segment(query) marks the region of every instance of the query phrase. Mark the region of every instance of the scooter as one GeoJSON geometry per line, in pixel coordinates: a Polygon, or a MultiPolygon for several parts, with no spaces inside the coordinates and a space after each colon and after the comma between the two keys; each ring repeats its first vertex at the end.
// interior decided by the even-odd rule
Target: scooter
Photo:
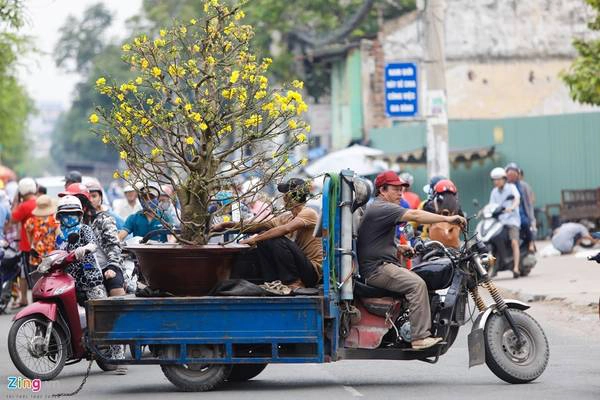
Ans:
{"type": "MultiPolygon", "coordinates": [[[[499,217],[504,211],[504,207],[496,204],[490,203],[483,208],[478,214],[480,221],[476,227],[476,231],[480,240],[484,242],[488,248],[488,251],[496,257],[496,261],[490,272],[491,277],[495,276],[497,272],[505,270],[513,271],[513,258],[511,245],[507,230],[504,225],[500,222],[499,217]]],[[[519,268],[521,276],[528,276],[537,262],[535,254],[529,250],[529,244],[522,240],[520,242],[520,259],[519,268]]]]}
{"type": "MultiPolygon", "coordinates": [[[[33,288],[33,303],[16,314],[8,335],[8,346],[9,354],[14,365],[22,374],[31,379],[51,380],[57,376],[64,367],[92,357],[91,353],[84,346],[83,337],[86,326],[85,308],[78,304],[74,279],[63,269],[77,261],[74,252],[54,251],[44,259],[34,272],[43,274],[33,288]]],[[[100,360],[96,360],[99,367],[105,371],[115,370],[116,366],[100,360]]],[[[75,233],[69,237],[69,243],[75,243],[79,240],[75,233]]],[[[96,249],[90,246],[85,253],[92,253],[96,249]]]]}
{"type": "Polygon", "coordinates": [[[4,240],[0,240],[0,314],[4,312],[11,301],[17,298],[14,286],[19,275],[20,271],[20,266],[21,254],[14,243],[10,244],[4,240]]]}

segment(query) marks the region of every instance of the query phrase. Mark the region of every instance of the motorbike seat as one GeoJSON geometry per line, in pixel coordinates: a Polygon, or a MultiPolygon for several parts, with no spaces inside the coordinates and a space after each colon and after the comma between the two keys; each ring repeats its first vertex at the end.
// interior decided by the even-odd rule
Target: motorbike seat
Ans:
{"type": "Polygon", "coordinates": [[[354,280],[354,295],[358,298],[381,298],[386,297],[399,298],[403,296],[398,293],[392,292],[385,289],[370,286],[358,280],[354,280]]]}

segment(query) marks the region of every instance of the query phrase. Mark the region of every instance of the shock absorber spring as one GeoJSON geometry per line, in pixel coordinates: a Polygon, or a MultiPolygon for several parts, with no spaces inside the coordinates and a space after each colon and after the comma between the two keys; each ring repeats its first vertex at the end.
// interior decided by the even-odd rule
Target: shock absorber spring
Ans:
{"type": "Polygon", "coordinates": [[[480,295],[478,291],[478,287],[476,285],[475,287],[469,290],[471,296],[477,307],[480,312],[482,312],[486,309],[486,305],[484,301],[480,295]]]}
{"type": "Polygon", "coordinates": [[[483,283],[482,282],[482,286],[487,289],[496,304],[498,312],[503,312],[507,307],[507,306],[504,300],[500,294],[497,288],[492,281],[489,280],[483,283]]]}

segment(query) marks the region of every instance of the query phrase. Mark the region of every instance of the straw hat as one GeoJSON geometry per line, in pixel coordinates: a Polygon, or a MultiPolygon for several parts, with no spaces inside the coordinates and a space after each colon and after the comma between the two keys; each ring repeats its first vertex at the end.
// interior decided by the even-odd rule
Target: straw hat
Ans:
{"type": "Polygon", "coordinates": [[[54,202],[50,196],[46,195],[40,195],[36,200],[36,206],[32,212],[32,215],[37,216],[44,217],[49,216],[55,214],[56,210],[56,206],[54,202]]]}

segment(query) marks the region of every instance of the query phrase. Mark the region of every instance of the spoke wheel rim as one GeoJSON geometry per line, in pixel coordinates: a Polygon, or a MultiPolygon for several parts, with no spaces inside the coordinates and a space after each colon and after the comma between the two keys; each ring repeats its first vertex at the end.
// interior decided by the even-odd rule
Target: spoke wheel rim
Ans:
{"type": "Polygon", "coordinates": [[[44,337],[48,324],[42,321],[35,319],[31,319],[20,326],[17,332],[15,340],[15,345],[18,356],[23,364],[30,370],[40,375],[48,374],[54,371],[59,366],[58,362],[62,357],[63,347],[59,343],[58,333],[54,330],[52,332],[47,352],[43,350],[44,337]]]}

